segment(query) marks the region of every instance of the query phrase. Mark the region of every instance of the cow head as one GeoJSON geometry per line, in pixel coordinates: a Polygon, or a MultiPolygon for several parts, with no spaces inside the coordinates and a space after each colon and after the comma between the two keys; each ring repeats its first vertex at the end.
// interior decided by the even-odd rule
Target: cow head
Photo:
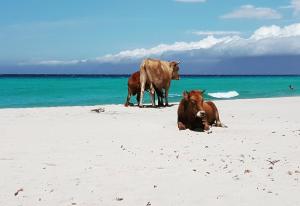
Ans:
{"type": "Polygon", "coordinates": [[[179,80],[180,78],[178,73],[179,71],[179,66],[178,66],[180,62],[173,61],[171,62],[170,63],[170,67],[172,70],[172,79],[175,80],[179,80]]]}
{"type": "Polygon", "coordinates": [[[189,92],[185,91],[183,94],[183,97],[188,104],[187,104],[190,115],[195,118],[204,118],[206,114],[203,106],[204,101],[203,94],[206,91],[204,91],[193,90],[189,92]]]}

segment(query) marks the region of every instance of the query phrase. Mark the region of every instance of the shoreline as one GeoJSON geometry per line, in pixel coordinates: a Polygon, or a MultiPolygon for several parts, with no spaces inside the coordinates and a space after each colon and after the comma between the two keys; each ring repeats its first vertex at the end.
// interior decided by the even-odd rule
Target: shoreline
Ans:
{"type": "MultiPolygon", "coordinates": [[[[51,77],[128,77],[133,73],[129,73],[127,74],[0,74],[0,78],[3,77],[51,77]]],[[[275,77],[281,77],[279,76],[286,77],[292,77],[296,76],[296,77],[300,76],[300,74],[252,74],[230,74],[226,75],[218,74],[202,74],[204,75],[198,74],[180,74],[180,76],[187,77],[268,77],[266,76],[275,77]]]]}
{"type": "MultiPolygon", "coordinates": [[[[124,104],[120,104],[122,103],[118,104],[105,104],[87,105],[67,105],[49,106],[45,106],[27,107],[0,107],[0,110],[17,109],[37,109],[56,108],[62,108],[88,107],[96,107],[113,106],[124,106],[124,104]]],[[[296,98],[300,98],[300,94],[299,96],[291,96],[273,97],[267,97],[249,98],[227,98],[211,99],[207,100],[207,99],[204,101],[211,101],[215,102],[224,101],[237,101],[242,100],[240,101],[246,100],[247,102],[247,100],[274,99],[296,98]]],[[[169,104],[173,104],[177,105],[180,103],[178,102],[169,102],[169,104]]],[[[133,107],[138,107],[136,103],[134,106],[128,106],[128,108],[133,107]]],[[[143,105],[150,106],[149,102],[143,105]]],[[[161,109],[165,107],[160,107],[160,110],[161,109]]],[[[151,108],[154,109],[159,109],[159,108],[151,108]]]]}

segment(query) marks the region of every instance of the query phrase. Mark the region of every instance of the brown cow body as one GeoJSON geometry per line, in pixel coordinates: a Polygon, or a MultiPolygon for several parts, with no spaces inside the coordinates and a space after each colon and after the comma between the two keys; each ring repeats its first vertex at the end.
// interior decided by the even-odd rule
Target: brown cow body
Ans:
{"type": "Polygon", "coordinates": [[[178,118],[177,123],[180,130],[188,129],[195,130],[209,130],[210,126],[214,125],[214,124],[218,127],[224,127],[220,120],[218,110],[214,103],[210,101],[204,102],[203,96],[203,91],[196,91],[195,90],[188,92],[184,92],[183,97],[179,105],[178,110],[178,118]]]}
{"type": "MultiPolygon", "coordinates": [[[[139,102],[140,98],[141,85],[140,84],[140,73],[141,72],[137,71],[130,76],[128,80],[128,93],[127,98],[125,104],[125,106],[130,106],[134,105],[130,102],[131,95],[132,96],[138,95],[136,97],[137,102],[139,102]]],[[[159,106],[163,104],[162,100],[163,98],[163,93],[157,89],[155,89],[156,93],[158,97],[158,104],[159,106]]],[[[149,84],[146,83],[145,88],[146,91],[149,91],[150,87],[149,84]]]]}
{"type": "Polygon", "coordinates": [[[140,80],[141,88],[139,106],[142,107],[143,105],[143,100],[144,92],[148,83],[150,90],[152,106],[155,106],[154,96],[155,88],[160,91],[166,90],[165,91],[165,99],[166,107],[168,104],[168,95],[170,84],[172,79],[174,79],[178,80],[179,78],[178,72],[179,68],[178,65],[179,63],[174,61],[172,62],[163,61],[152,59],[145,59],[142,63],[140,67],[140,80]]]}

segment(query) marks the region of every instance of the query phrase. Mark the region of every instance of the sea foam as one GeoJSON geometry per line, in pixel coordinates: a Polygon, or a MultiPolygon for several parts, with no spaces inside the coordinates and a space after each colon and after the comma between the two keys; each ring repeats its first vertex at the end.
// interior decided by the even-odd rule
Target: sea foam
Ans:
{"type": "Polygon", "coordinates": [[[171,94],[167,95],[171,98],[174,97],[181,97],[183,95],[181,94],[171,94]]]}
{"type": "Polygon", "coordinates": [[[208,93],[209,96],[217,98],[230,98],[235,97],[239,95],[239,93],[235,91],[229,91],[227,92],[222,92],[212,93],[208,93]]]}

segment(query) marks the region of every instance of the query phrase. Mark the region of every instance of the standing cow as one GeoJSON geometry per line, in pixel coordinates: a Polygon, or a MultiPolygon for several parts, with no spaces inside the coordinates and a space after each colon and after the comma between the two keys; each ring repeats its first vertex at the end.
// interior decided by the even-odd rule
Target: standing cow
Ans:
{"type": "Polygon", "coordinates": [[[179,67],[179,62],[172,61],[172,62],[163,61],[152,59],[145,59],[142,63],[140,67],[140,82],[141,86],[140,97],[139,106],[143,108],[143,98],[145,89],[147,84],[149,84],[151,97],[152,106],[155,106],[154,97],[155,88],[160,91],[165,90],[165,105],[168,106],[168,95],[170,84],[172,79],[177,80],[179,80],[179,73],[178,75],[179,67]]]}
{"type": "MultiPolygon", "coordinates": [[[[126,108],[128,106],[133,106],[133,105],[130,101],[131,96],[133,96],[137,95],[136,98],[137,102],[141,101],[140,100],[140,93],[141,89],[140,80],[140,71],[136,71],[138,72],[134,72],[128,79],[128,93],[125,104],[126,108]]],[[[158,106],[162,106],[163,104],[163,93],[162,91],[155,88],[155,91],[157,95],[158,99],[158,106]]],[[[145,87],[145,89],[147,92],[150,88],[149,84],[146,84],[145,87]]]]}

